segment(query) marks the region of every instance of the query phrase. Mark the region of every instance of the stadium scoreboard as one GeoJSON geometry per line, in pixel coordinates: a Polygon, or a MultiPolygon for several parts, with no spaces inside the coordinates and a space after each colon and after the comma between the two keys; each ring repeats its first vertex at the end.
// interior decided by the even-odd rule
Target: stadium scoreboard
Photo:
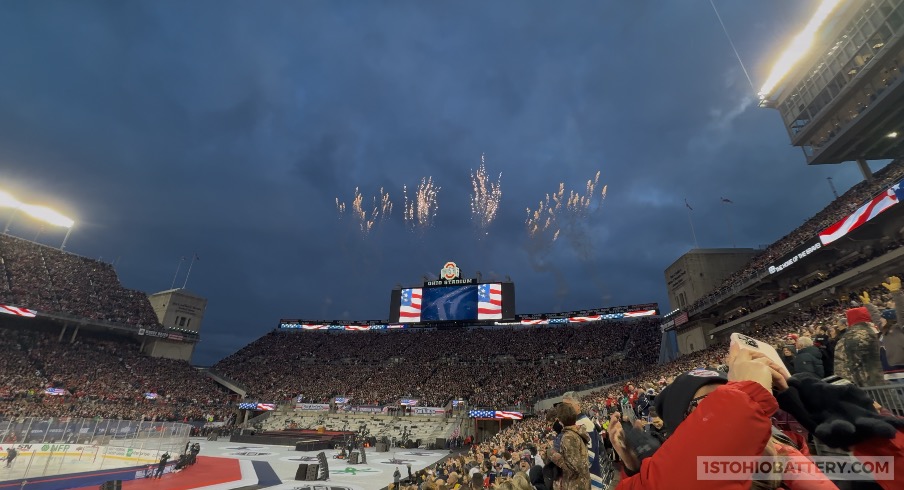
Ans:
{"type": "Polygon", "coordinates": [[[462,278],[460,268],[453,262],[446,262],[437,279],[426,281],[420,286],[393,290],[390,299],[390,322],[399,323],[432,323],[492,320],[511,320],[515,318],[515,294],[513,282],[481,282],[473,278],[462,278]]]}
{"type": "Polygon", "coordinates": [[[526,326],[563,325],[658,316],[660,311],[656,303],[638,304],[554,313],[516,314],[515,289],[512,280],[483,282],[476,278],[462,278],[460,268],[453,262],[446,262],[437,279],[428,279],[419,285],[394,289],[390,296],[390,312],[388,320],[339,321],[300,319],[281,319],[278,328],[284,331],[300,330],[317,331],[373,331],[419,327],[463,327],[475,325],[492,325],[496,326],[519,325],[526,326]]]}

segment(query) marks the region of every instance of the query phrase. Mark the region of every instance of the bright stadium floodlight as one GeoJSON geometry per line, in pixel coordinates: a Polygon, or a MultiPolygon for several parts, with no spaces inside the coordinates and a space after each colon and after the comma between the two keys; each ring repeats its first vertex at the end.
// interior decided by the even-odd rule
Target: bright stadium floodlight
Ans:
{"type": "Polygon", "coordinates": [[[50,208],[43,206],[25,204],[21,204],[19,208],[21,211],[36,219],[52,225],[62,227],[67,229],[66,233],[60,248],[62,251],[64,249],[72,230],[74,224],[73,220],[50,208]]]}
{"type": "Polygon", "coordinates": [[[841,2],[841,0],[823,0],[814,15],[807,24],[802,32],[793,38],[790,44],[781,55],[775,64],[767,80],[759,91],[758,95],[761,100],[765,99],[798,61],[809,51],[815,39],[817,31],[829,16],[841,2]]]}
{"type": "Polygon", "coordinates": [[[75,223],[73,220],[48,207],[23,203],[6,191],[0,191],[0,208],[4,207],[13,208],[2,234],[7,234],[16,213],[20,211],[38,220],[51,225],[66,228],[66,234],[60,249],[64,249],[73,227],[75,223]]]}
{"type": "Polygon", "coordinates": [[[68,218],[56,211],[47,207],[27,204],[22,204],[20,208],[21,210],[32,217],[52,225],[66,228],[70,228],[74,225],[74,221],[72,219],[68,218]]]}
{"type": "Polygon", "coordinates": [[[19,208],[22,204],[10,194],[4,191],[0,191],[0,207],[19,208]]]}

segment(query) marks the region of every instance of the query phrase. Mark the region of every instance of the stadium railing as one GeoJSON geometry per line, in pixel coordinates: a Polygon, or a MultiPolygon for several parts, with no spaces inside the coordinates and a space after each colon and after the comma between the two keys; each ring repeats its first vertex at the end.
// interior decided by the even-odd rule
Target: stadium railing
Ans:
{"type": "Polygon", "coordinates": [[[4,470],[3,479],[19,479],[116,468],[143,466],[157,463],[164,452],[169,452],[172,462],[182,453],[189,439],[191,428],[188,424],[168,422],[140,422],[136,421],[78,418],[41,418],[30,417],[11,420],[0,420],[0,449],[6,458],[8,448],[15,448],[18,453],[9,468],[4,470]]]}
{"type": "Polygon", "coordinates": [[[890,383],[885,385],[872,387],[864,387],[863,390],[875,401],[880,405],[893,413],[896,417],[904,417],[904,384],[896,383],[890,383]]]}
{"type": "Polygon", "coordinates": [[[580,385],[576,385],[548,392],[541,396],[531,401],[529,405],[534,406],[540,401],[561,396],[570,391],[583,391],[597,388],[601,388],[616,383],[632,379],[638,375],[638,373],[624,375],[607,377],[595,382],[580,385]]]}

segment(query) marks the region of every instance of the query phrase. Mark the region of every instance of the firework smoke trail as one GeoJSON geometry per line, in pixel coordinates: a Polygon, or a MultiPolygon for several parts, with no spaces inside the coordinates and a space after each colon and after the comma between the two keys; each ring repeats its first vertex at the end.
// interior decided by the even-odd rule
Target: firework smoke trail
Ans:
{"type": "Polygon", "coordinates": [[[491,181],[486,169],[485,162],[485,155],[481,155],[481,163],[476,172],[471,173],[472,192],[471,197],[471,206],[472,220],[482,235],[487,234],[487,230],[494,220],[497,214],[502,195],[501,186],[501,178],[502,174],[500,173],[495,183],[491,181]]]}
{"type": "MultiPolygon", "coordinates": [[[[538,272],[548,273],[553,276],[556,287],[554,294],[561,304],[568,295],[569,289],[564,273],[558,268],[559,261],[550,259],[552,248],[560,239],[564,239],[583,263],[595,263],[593,244],[587,229],[588,218],[601,209],[607,190],[605,185],[600,189],[599,181],[601,172],[597,172],[593,179],[588,180],[582,192],[567,190],[563,181],[553,194],[546,194],[534,209],[528,208],[525,222],[529,238],[525,245],[531,267],[538,272]]],[[[599,267],[590,267],[593,275],[599,267]]]]}
{"type": "Polygon", "coordinates": [[[434,185],[432,177],[425,177],[421,181],[412,199],[408,199],[407,186],[403,187],[404,201],[404,220],[407,226],[411,229],[416,229],[422,231],[432,226],[438,210],[437,197],[441,188],[434,185]]]}

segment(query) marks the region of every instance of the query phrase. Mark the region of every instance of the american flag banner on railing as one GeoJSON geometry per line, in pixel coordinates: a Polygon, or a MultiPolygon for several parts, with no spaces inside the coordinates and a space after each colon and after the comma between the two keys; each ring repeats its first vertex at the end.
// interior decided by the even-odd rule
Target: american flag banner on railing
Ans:
{"type": "Polygon", "coordinates": [[[870,201],[864,204],[850,215],[827,228],[819,233],[819,237],[822,245],[827,245],[841,238],[877,216],[878,215],[898,203],[900,198],[904,197],[904,189],[900,188],[902,183],[898,183],[876,196],[870,201]]]}
{"type": "Polygon", "coordinates": [[[637,311],[625,312],[624,316],[629,318],[634,317],[653,316],[656,314],[656,310],[641,310],[637,311]]]}
{"type": "Polygon", "coordinates": [[[270,403],[260,403],[248,402],[238,403],[238,408],[241,410],[271,411],[276,409],[276,404],[270,403]]]}
{"type": "Polygon", "coordinates": [[[570,317],[568,320],[573,323],[581,323],[586,322],[599,321],[602,319],[602,315],[595,315],[591,316],[582,316],[570,317]]]}
{"type": "Polygon", "coordinates": [[[525,320],[521,320],[521,324],[524,325],[546,325],[548,324],[548,320],[544,319],[523,319],[525,320]]]}
{"type": "Polygon", "coordinates": [[[523,419],[523,412],[507,411],[483,410],[478,409],[469,411],[469,418],[503,419],[518,420],[523,419]]]}
{"type": "Polygon", "coordinates": [[[494,418],[499,419],[504,419],[519,420],[523,419],[523,415],[521,412],[509,411],[496,411],[494,418]]]}
{"type": "Polygon", "coordinates": [[[17,316],[28,317],[35,317],[37,312],[34,310],[12,306],[6,305],[0,305],[0,313],[3,313],[17,316]]]}

